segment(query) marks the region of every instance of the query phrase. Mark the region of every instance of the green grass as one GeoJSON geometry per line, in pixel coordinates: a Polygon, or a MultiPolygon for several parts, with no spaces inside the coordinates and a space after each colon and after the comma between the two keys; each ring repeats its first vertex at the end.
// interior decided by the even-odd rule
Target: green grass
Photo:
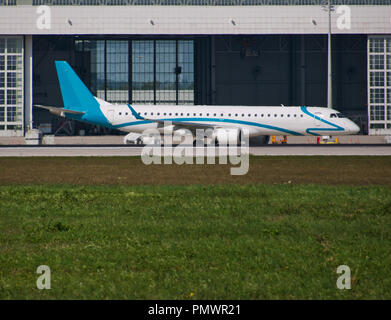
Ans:
{"type": "Polygon", "coordinates": [[[391,299],[391,188],[387,186],[332,186],[280,184],[276,185],[248,185],[192,186],[0,186],[0,299],[391,299]],[[335,286],[339,275],[335,272],[339,265],[349,265],[352,273],[352,290],[340,290],[335,286]],[[48,265],[51,270],[51,290],[38,290],[36,285],[38,265],[48,265]]]}

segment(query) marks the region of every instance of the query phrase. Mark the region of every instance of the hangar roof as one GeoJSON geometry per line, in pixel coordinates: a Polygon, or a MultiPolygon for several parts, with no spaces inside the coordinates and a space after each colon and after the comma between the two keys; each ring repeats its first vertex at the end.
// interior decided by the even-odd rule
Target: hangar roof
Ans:
{"type": "MultiPolygon", "coordinates": [[[[328,34],[328,13],[320,6],[321,0],[160,0],[0,0],[0,4],[17,4],[1,6],[0,15],[0,35],[51,35],[55,34],[84,35],[92,34],[97,35],[174,35],[244,34],[328,34]],[[243,5],[233,5],[239,2],[243,5]],[[43,4],[52,4],[44,7],[43,4]]],[[[391,34],[391,0],[334,0],[336,5],[332,14],[332,34],[391,34]]]]}
{"type": "MultiPolygon", "coordinates": [[[[251,6],[266,5],[324,5],[327,0],[0,0],[0,5],[79,5],[93,5],[91,6],[100,5],[147,5],[190,6],[240,6],[247,5],[251,6]]],[[[391,5],[391,0],[331,0],[333,5],[391,5]]]]}

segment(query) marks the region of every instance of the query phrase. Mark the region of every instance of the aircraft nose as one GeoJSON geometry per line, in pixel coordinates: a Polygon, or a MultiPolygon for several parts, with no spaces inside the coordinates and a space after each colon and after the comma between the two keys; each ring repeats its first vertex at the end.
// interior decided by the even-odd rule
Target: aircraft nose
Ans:
{"type": "Polygon", "coordinates": [[[360,132],[360,129],[358,125],[356,125],[352,120],[350,123],[349,130],[350,134],[356,134],[360,132]]]}

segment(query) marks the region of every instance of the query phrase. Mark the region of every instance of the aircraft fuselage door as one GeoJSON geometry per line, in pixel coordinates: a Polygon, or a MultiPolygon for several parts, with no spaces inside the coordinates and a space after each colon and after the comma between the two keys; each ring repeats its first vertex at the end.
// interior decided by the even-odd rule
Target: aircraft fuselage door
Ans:
{"type": "Polygon", "coordinates": [[[114,110],[108,110],[107,113],[107,117],[109,121],[109,122],[113,123],[114,121],[114,110]]]}

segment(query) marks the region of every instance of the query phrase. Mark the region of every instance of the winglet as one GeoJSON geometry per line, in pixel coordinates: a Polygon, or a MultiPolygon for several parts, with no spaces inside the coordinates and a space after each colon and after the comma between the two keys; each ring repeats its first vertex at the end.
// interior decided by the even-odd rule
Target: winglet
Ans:
{"type": "Polygon", "coordinates": [[[132,114],[136,119],[141,120],[145,120],[145,118],[139,115],[129,103],[128,105],[129,109],[131,110],[132,114]]]}

